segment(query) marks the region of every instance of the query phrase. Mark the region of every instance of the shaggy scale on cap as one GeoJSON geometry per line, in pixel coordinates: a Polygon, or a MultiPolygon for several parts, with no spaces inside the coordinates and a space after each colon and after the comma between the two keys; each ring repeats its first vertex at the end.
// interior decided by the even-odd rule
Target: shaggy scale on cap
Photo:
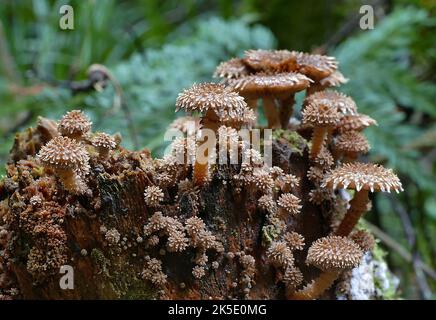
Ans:
{"type": "Polygon", "coordinates": [[[329,187],[335,189],[347,189],[347,188],[359,190],[364,189],[364,190],[390,192],[393,190],[398,193],[403,190],[401,182],[391,169],[387,169],[380,165],[369,163],[361,163],[358,162],[354,163],[346,163],[327,174],[324,180],[322,187],[329,187]]]}
{"type": "Polygon", "coordinates": [[[363,255],[363,253],[359,246],[354,242],[346,237],[332,236],[328,236],[319,239],[314,242],[309,249],[307,256],[306,263],[315,266],[323,271],[327,271],[345,269],[350,269],[358,265],[363,255]]]}
{"type": "Polygon", "coordinates": [[[229,84],[242,94],[245,96],[284,95],[304,90],[310,85],[311,80],[302,74],[291,72],[274,74],[261,72],[236,79],[229,82],[229,84]]]}
{"type": "Polygon", "coordinates": [[[301,250],[303,249],[305,244],[305,240],[303,236],[300,234],[296,232],[288,232],[284,235],[284,239],[287,243],[291,250],[301,250]]]}
{"type": "Polygon", "coordinates": [[[145,189],[144,194],[144,198],[147,205],[151,207],[155,207],[159,205],[159,203],[163,200],[164,196],[164,194],[161,188],[157,186],[149,186],[145,189]]]}
{"type": "Polygon", "coordinates": [[[301,52],[291,51],[296,56],[298,68],[298,71],[302,73],[315,80],[319,80],[327,77],[333,73],[338,67],[338,62],[334,57],[322,55],[305,53],[301,52]]]}
{"type": "Polygon", "coordinates": [[[335,146],[336,150],[343,152],[346,154],[350,153],[351,154],[359,154],[357,153],[366,154],[370,150],[370,146],[368,141],[365,136],[361,133],[356,131],[347,131],[337,136],[335,142],[335,146]]]}
{"type": "Polygon", "coordinates": [[[98,132],[100,133],[96,133],[92,140],[92,145],[95,147],[104,149],[108,150],[112,150],[116,148],[116,142],[114,138],[110,135],[102,132],[98,132]]]}
{"type": "Polygon", "coordinates": [[[194,111],[205,112],[210,109],[212,109],[222,121],[230,121],[240,119],[242,120],[242,116],[246,113],[247,105],[242,97],[238,95],[238,93],[229,88],[226,88],[223,84],[205,83],[200,84],[195,84],[190,88],[185,90],[179,94],[176,103],[177,112],[181,107],[188,112],[194,111]]]}
{"type": "Polygon", "coordinates": [[[220,63],[217,67],[214,73],[213,77],[217,78],[221,78],[232,79],[241,77],[249,74],[249,70],[243,60],[239,58],[232,58],[232,59],[220,63]]]}
{"type": "Polygon", "coordinates": [[[87,164],[89,160],[89,156],[85,148],[74,140],[67,137],[59,136],[51,140],[45,145],[41,149],[38,154],[38,157],[44,165],[57,169],[79,169],[87,164]]]}
{"type": "Polygon", "coordinates": [[[303,124],[311,125],[317,127],[323,126],[330,127],[336,126],[340,119],[341,115],[336,109],[326,104],[320,104],[310,103],[302,112],[302,120],[303,124]]]}
{"type": "Polygon", "coordinates": [[[71,137],[80,137],[84,135],[90,131],[92,123],[85,115],[82,111],[78,110],[72,110],[62,117],[58,125],[58,130],[61,135],[71,137]]]}
{"type": "Polygon", "coordinates": [[[342,93],[332,90],[327,90],[325,91],[321,91],[314,93],[306,98],[306,103],[309,104],[324,105],[332,108],[336,108],[338,112],[342,113],[343,115],[350,114],[357,114],[357,108],[356,104],[352,98],[342,93]]]}
{"type": "Polygon", "coordinates": [[[358,244],[361,249],[365,252],[370,251],[374,248],[375,244],[375,239],[373,235],[363,230],[358,230],[354,232],[348,237],[351,239],[357,244],[358,244]]]}
{"type": "Polygon", "coordinates": [[[322,86],[325,87],[336,87],[346,83],[350,80],[344,76],[340,71],[337,70],[327,77],[322,79],[319,81],[322,86]]]}
{"type": "Polygon", "coordinates": [[[300,212],[302,207],[300,199],[294,195],[289,193],[283,193],[279,198],[277,202],[279,206],[280,207],[286,210],[286,212],[291,213],[289,214],[294,215],[300,212]]]}
{"type": "Polygon", "coordinates": [[[378,125],[377,121],[370,117],[364,114],[362,114],[356,113],[358,114],[353,114],[345,115],[341,118],[338,124],[336,129],[340,132],[351,131],[361,131],[366,128],[372,125],[378,126],[376,125],[378,125]]]}
{"type": "Polygon", "coordinates": [[[245,52],[244,62],[252,68],[258,71],[291,71],[296,69],[296,56],[291,52],[287,50],[269,50],[260,49],[256,50],[249,50],[245,52]]]}

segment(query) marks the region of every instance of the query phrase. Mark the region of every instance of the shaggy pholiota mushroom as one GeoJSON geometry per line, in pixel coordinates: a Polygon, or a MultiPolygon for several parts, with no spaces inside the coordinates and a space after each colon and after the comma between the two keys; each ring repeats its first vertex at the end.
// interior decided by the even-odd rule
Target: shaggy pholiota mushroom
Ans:
{"type": "Polygon", "coordinates": [[[256,50],[247,50],[244,55],[243,61],[244,61],[246,65],[257,71],[263,71],[270,72],[268,71],[279,72],[286,72],[295,71],[297,68],[297,59],[295,55],[291,52],[287,50],[272,50],[258,49],[256,50]]]}
{"type": "Polygon", "coordinates": [[[357,131],[347,131],[337,136],[334,145],[335,154],[337,158],[341,157],[343,162],[351,162],[356,160],[359,155],[368,153],[370,146],[368,141],[363,134],[357,131]]]}
{"type": "MultiPolygon", "coordinates": [[[[195,84],[190,88],[185,90],[179,94],[176,103],[176,111],[182,108],[188,112],[193,112],[197,111],[202,113],[201,121],[202,129],[209,129],[216,133],[221,125],[225,125],[239,129],[245,124],[249,125],[254,121],[255,117],[254,113],[248,108],[246,103],[243,98],[230,88],[225,87],[223,84],[205,83],[200,84],[195,84]]],[[[201,155],[197,153],[194,168],[194,178],[195,184],[201,186],[206,182],[208,175],[208,165],[209,151],[208,148],[201,155]]]]}
{"type": "Polygon", "coordinates": [[[214,74],[213,76],[217,78],[232,79],[241,77],[249,74],[251,71],[241,58],[232,58],[232,59],[220,63],[215,70],[214,74]]]}
{"type": "Polygon", "coordinates": [[[120,136],[91,132],[91,122],[78,110],[69,113],[59,122],[41,118],[37,126],[17,134],[0,188],[0,298],[27,299],[282,299],[335,299],[340,285],[334,282],[339,274],[341,281],[367,282],[367,268],[350,269],[358,265],[363,251],[365,266],[375,257],[369,253],[376,244],[370,233],[352,229],[361,215],[368,209],[368,192],[402,190],[400,182],[392,172],[376,165],[353,162],[345,163],[370,148],[361,131],[377,122],[368,116],[357,113],[357,106],[351,98],[331,89],[306,95],[301,114],[287,123],[290,115],[280,116],[281,102],[292,97],[296,90],[316,91],[345,82],[333,58],[278,50],[251,50],[242,57],[223,62],[214,74],[222,79],[222,84],[198,83],[180,93],[175,106],[193,114],[174,120],[168,128],[179,130],[163,158],[154,158],[147,149],[132,151],[123,147],[120,136]],[[286,130],[275,130],[270,139],[259,134],[252,103],[249,99],[266,99],[266,110],[269,126],[286,130]],[[75,271],[74,290],[59,290],[59,267],[70,264],[75,271]],[[210,139],[215,140],[205,150],[198,138],[210,139]],[[212,150],[217,151],[221,161],[212,163],[212,150]],[[347,191],[338,189],[353,189],[351,204],[347,191]],[[251,136],[246,140],[245,132],[247,128],[251,136]],[[271,166],[267,161],[269,145],[271,166]],[[322,294],[333,283],[331,290],[322,294]]]}
{"type": "Polygon", "coordinates": [[[348,236],[355,226],[362,215],[367,211],[367,207],[369,203],[369,192],[389,192],[393,191],[398,192],[403,191],[401,182],[391,169],[387,169],[380,165],[368,163],[362,163],[357,162],[353,163],[346,163],[328,173],[324,179],[322,187],[337,189],[350,189],[355,190],[355,194],[350,203],[350,207],[334,234],[340,236],[348,236]]]}
{"type": "Polygon", "coordinates": [[[297,62],[297,71],[311,78],[315,82],[307,89],[306,96],[308,96],[318,91],[323,90],[321,89],[327,85],[325,81],[323,86],[319,83],[323,80],[332,77],[330,81],[336,82],[346,81],[340,77],[342,74],[337,74],[337,79],[334,79],[334,73],[337,72],[338,65],[338,61],[333,57],[324,55],[306,53],[302,52],[292,51],[292,54],[295,55],[297,62]]]}
{"type": "Polygon", "coordinates": [[[91,128],[92,123],[81,110],[72,110],[62,117],[58,125],[58,130],[61,135],[68,137],[73,139],[80,140],[87,135],[91,128]]]}
{"type": "Polygon", "coordinates": [[[367,115],[358,113],[354,113],[356,114],[348,114],[343,116],[337,125],[336,130],[336,131],[340,133],[348,131],[361,131],[368,127],[373,125],[377,126],[378,125],[376,120],[372,118],[367,115]]]}
{"type": "Polygon", "coordinates": [[[339,111],[335,108],[326,103],[318,102],[311,102],[302,112],[302,120],[303,124],[311,126],[313,129],[312,137],[311,141],[312,145],[310,151],[310,157],[313,161],[317,157],[324,145],[324,142],[328,133],[329,129],[334,128],[340,120],[341,115],[339,111]]]}
{"type": "Polygon", "coordinates": [[[291,295],[291,298],[299,300],[308,300],[315,299],[325,292],[339,276],[343,271],[351,269],[355,267],[360,263],[363,253],[359,246],[350,239],[338,236],[328,236],[314,241],[309,249],[307,254],[306,263],[314,266],[322,270],[320,276],[300,290],[291,295]]]}
{"type": "Polygon", "coordinates": [[[340,92],[333,90],[328,90],[324,91],[320,91],[313,94],[305,98],[305,105],[311,104],[326,105],[336,109],[343,115],[355,115],[357,112],[357,108],[356,104],[352,98],[340,92]]]}
{"type": "Polygon", "coordinates": [[[114,138],[108,134],[101,132],[99,132],[94,135],[91,141],[91,144],[95,147],[99,154],[99,157],[104,160],[108,158],[109,154],[109,152],[115,149],[117,144],[114,138]]]}
{"type": "Polygon", "coordinates": [[[328,88],[335,87],[337,87],[348,82],[350,80],[344,76],[339,70],[337,70],[327,77],[322,79],[317,83],[311,85],[310,91],[313,92],[322,91],[328,88]]]}
{"type": "Polygon", "coordinates": [[[243,96],[247,99],[252,100],[262,99],[264,113],[268,121],[268,128],[286,128],[293,111],[294,99],[295,93],[306,89],[310,84],[311,80],[307,77],[301,74],[292,72],[274,73],[268,72],[261,72],[234,79],[229,80],[229,85],[233,87],[243,96]],[[276,105],[276,100],[280,101],[280,111],[276,105]]]}
{"type": "Polygon", "coordinates": [[[56,175],[61,181],[65,189],[73,193],[80,193],[84,192],[83,182],[82,179],[78,173],[88,165],[89,160],[89,156],[85,148],[74,140],[67,137],[58,136],[54,138],[41,148],[38,154],[38,158],[45,167],[54,170],[56,175]]]}

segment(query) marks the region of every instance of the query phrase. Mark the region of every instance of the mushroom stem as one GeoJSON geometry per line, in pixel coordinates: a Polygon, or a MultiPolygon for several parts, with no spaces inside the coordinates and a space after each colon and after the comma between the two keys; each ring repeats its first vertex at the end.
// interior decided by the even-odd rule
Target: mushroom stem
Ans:
{"type": "Polygon", "coordinates": [[[318,82],[311,84],[306,90],[306,97],[307,97],[315,93],[324,89],[324,87],[318,82]]]}
{"type": "Polygon", "coordinates": [[[282,129],[287,129],[289,123],[289,119],[290,119],[293,113],[295,101],[295,95],[293,94],[288,97],[279,101],[281,105],[280,108],[280,120],[282,129]]]}
{"type": "Polygon", "coordinates": [[[263,100],[263,107],[265,115],[268,121],[268,127],[274,129],[279,128],[281,127],[280,122],[280,120],[276,108],[274,100],[272,97],[264,97],[263,100]]]}
{"type": "Polygon", "coordinates": [[[325,137],[327,133],[327,127],[315,127],[313,131],[312,140],[312,146],[310,151],[310,155],[311,159],[315,159],[321,150],[324,142],[325,137]]]}
{"type": "Polygon", "coordinates": [[[307,285],[302,289],[288,296],[288,299],[301,300],[311,300],[315,299],[325,292],[329,288],[331,287],[335,280],[339,277],[340,273],[339,271],[327,271],[320,274],[318,278],[311,283],[307,285]]]}
{"type": "Polygon", "coordinates": [[[354,198],[350,202],[350,207],[334,234],[340,236],[348,236],[351,232],[357,223],[359,219],[367,210],[367,204],[369,203],[368,190],[363,189],[355,193],[354,198]]]}
{"type": "Polygon", "coordinates": [[[74,171],[66,169],[56,169],[55,171],[57,176],[58,176],[62,183],[62,184],[66,190],[72,193],[80,193],[81,190],[80,185],[80,181],[77,179],[81,179],[74,173],[74,171]]]}
{"type": "MultiPolygon", "coordinates": [[[[205,183],[207,179],[208,175],[208,159],[203,163],[198,161],[199,157],[197,153],[195,162],[193,168],[193,174],[194,184],[197,186],[203,186],[205,183]]],[[[206,117],[203,117],[203,129],[208,129],[212,130],[216,133],[218,129],[219,125],[216,121],[212,121],[206,117]]],[[[207,148],[204,153],[204,157],[208,158],[209,156],[209,149],[207,148]]]]}

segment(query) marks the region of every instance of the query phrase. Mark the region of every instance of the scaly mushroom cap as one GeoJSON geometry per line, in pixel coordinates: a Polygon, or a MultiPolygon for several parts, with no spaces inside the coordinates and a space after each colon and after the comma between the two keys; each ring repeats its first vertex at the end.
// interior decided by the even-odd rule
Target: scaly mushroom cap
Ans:
{"type": "Polygon", "coordinates": [[[340,71],[337,70],[327,77],[320,80],[320,84],[325,87],[336,87],[346,83],[350,80],[344,76],[340,71]]]}
{"type": "Polygon", "coordinates": [[[301,250],[303,249],[305,244],[305,240],[303,236],[300,234],[296,232],[288,232],[284,235],[284,239],[287,243],[291,250],[301,250]]]}
{"type": "Polygon", "coordinates": [[[162,200],[163,202],[164,196],[164,194],[161,188],[157,186],[149,186],[145,189],[144,194],[144,198],[147,205],[151,207],[157,207],[162,200]]]}
{"type": "Polygon", "coordinates": [[[273,242],[267,251],[267,256],[270,262],[274,264],[275,266],[282,267],[293,266],[294,262],[294,258],[292,252],[285,242],[283,241],[276,241],[278,242],[273,242]]]}
{"type": "Polygon", "coordinates": [[[330,168],[334,163],[334,160],[332,155],[328,149],[329,148],[323,147],[320,152],[317,156],[313,161],[318,167],[326,169],[326,168],[330,168]]]}
{"type": "Polygon", "coordinates": [[[81,110],[72,110],[62,117],[58,125],[58,130],[61,135],[68,136],[81,136],[85,134],[90,131],[92,123],[81,110]]]}
{"type": "Polygon", "coordinates": [[[346,237],[334,236],[328,236],[319,239],[312,243],[311,247],[309,248],[306,260],[306,264],[312,265],[324,271],[336,271],[353,268],[357,266],[361,260],[363,253],[359,246],[354,242],[346,237]]]}
{"type": "Polygon", "coordinates": [[[114,138],[110,135],[102,132],[98,132],[100,133],[96,133],[92,140],[92,144],[94,147],[101,148],[109,150],[114,150],[116,147],[116,142],[114,138]]]}
{"type": "Polygon", "coordinates": [[[80,144],[74,140],[67,137],[59,136],[54,138],[41,148],[37,156],[44,165],[56,169],[68,169],[75,170],[80,169],[86,166],[89,160],[89,156],[85,148],[80,144]]]}
{"type": "Polygon", "coordinates": [[[236,92],[222,84],[206,83],[195,84],[190,88],[185,90],[179,94],[176,103],[176,112],[181,108],[188,112],[197,111],[204,113],[211,109],[222,123],[230,122],[238,122],[253,121],[250,117],[254,113],[250,113],[246,103],[243,98],[236,92]]]}
{"type": "Polygon", "coordinates": [[[294,289],[301,285],[304,279],[302,272],[296,267],[292,266],[287,268],[286,269],[283,275],[283,282],[289,287],[294,289]]]}
{"type": "Polygon", "coordinates": [[[257,97],[269,95],[279,96],[280,95],[288,95],[306,89],[312,81],[309,78],[302,74],[291,72],[273,74],[261,72],[236,79],[229,80],[229,85],[242,94],[242,95],[250,97],[257,97]]]}
{"type": "Polygon", "coordinates": [[[292,53],[296,56],[298,68],[297,71],[306,75],[312,79],[318,81],[331,75],[338,67],[338,63],[334,57],[327,56],[323,55],[313,54],[306,53],[293,51],[292,53]]]}
{"type": "Polygon", "coordinates": [[[336,139],[335,144],[335,148],[339,151],[345,152],[360,153],[365,154],[369,151],[370,147],[369,143],[365,136],[361,133],[356,131],[350,131],[340,134],[336,139]]]}
{"type": "Polygon", "coordinates": [[[353,163],[346,163],[339,167],[327,173],[322,185],[322,187],[327,187],[335,189],[354,189],[358,191],[363,189],[364,190],[390,192],[393,190],[397,192],[403,191],[401,182],[391,169],[387,169],[380,165],[369,163],[364,163],[357,162],[353,163]]]}
{"type": "Polygon", "coordinates": [[[370,251],[374,248],[375,244],[375,239],[373,235],[363,230],[358,230],[354,232],[348,237],[351,239],[357,244],[358,244],[361,249],[365,252],[370,251]]]}
{"type": "Polygon", "coordinates": [[[217,67],[214,73],[213,77],[217,78],[221,78],[232,79],[241,77],[249,74],[250,72],[243,60],[239,58],[232,58],[232,59],[220,63],[217,67]]]}
{"type": "Polygon", "coordinates": [[[335,108],[341,113],[345,115],[350,114],[357,114],[357,107],[353,99],[346,95],[342,93],[332,90],[327,90],[325,91],[319,91],[314,93],[306,98],[306,103],[308,104],[325,105],[330,107],[335,108]]]}
{"type": "Polygon", "coordinates": [[[354,114],[344,115],[339,122],[336,129],[340,132],[351,131],[361,131],[367,127],[371,126],[372,125],[378,125],[376,120],[364,114],[361,114],[358,113],[354,114]]]}
{"type": "Polygon", "coordinates": [[[316,127],[322,127],[320,126],[331,127],[335,127],[341,118],[341,114],[336,110],[338,109],[332,107],[325,104],[318,104],[312,103],[307,105],[302,112],[302,122],[304,125],[308,125],[316,127]]]}
{"type": "Polygon", "coordinates": [[[294,215],[300,212],[302,207],[301,205],[301,201],[299,198],[292,194],[288,193],[283,193],[279,198],[277,202],[278,205],[289,213],[293,215],[294,215]]]}
{"type": "Polygon", "coordinates": [[[260,71],[291,71],[295,70],[297,66],[296,61],[297,63],[296,57],[293,53],[287,50],[269,50],[260,49],[256,50],[249,50],[245,52],[244,62],[248,65],[255,70],[260,71]]]}
{"type": "Polygon", "coordinates": [[[201,128],[200,121],[201,120],[199,117],[187,116],[183,116],[185,117],[180,117],[174,120],[169,126],[170,129],[176,129],[180,131],[184,134],[186,134],[190,135],[195,133],[195,132],[201,128]]]}

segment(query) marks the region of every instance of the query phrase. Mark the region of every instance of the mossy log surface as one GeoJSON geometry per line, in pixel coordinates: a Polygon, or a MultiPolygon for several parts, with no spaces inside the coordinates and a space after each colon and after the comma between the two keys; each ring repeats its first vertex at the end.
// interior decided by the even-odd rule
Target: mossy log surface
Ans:
{"type": "MultiPolygon", "coordinates": [[[[80,196],[72,195],[64,191],[54,176],[40,167],[34,157],[41,146],[54,136],[48,121],[17,135],[8,166],[7,176],[0,185],[0,223],[7,232],[7,239],[0,243],[2,254],[0,261],[2,266],[0,288],[17,288],[14,298],[35,299],[149,299],[156,298],[179,299],[210,299],[244,298],[243,288],[238,283],[241,276],[241,266],[237,259],[228,258],[227,252],[244,252],[255,257],[256,269],[253,285],[249,295],[249,299],[285,299],[285,285],[279,281],[281,273],[266,261],[266,244],[274,239],[274,230],[266,228],[266,215],[257,205],[258,194],[253,190],[244,187],[240,193],[235,192],[232,184],[222,182],[238,172],[237,166],[216,167],[211,182],[199,191],[199,208],[197,216],[201,217],[209,229],[224,246],[224,253],[208,252],[209,261],[219,261],[218,269],[208,268],[204,277],[197,281],[192,275],[194,249],[190,248],[180,253],[163,252],[164,245],[148,248],[141,240],[144,227],[152,213],[145,203],[143,194],[145,189],[150,183],[150,177],[145,169],[152,158],[148,151],[131,152],[123,149],[105,163],[92,162],[88,193],[80,196]],[[50,200],[58,213],[57,217],[38,222],[44,228],[40,239],[28,224],[36,223],[28,211],[32,211],[29,198],[44,194],[44,201],[50,200]],[[159,258],[168,281],[164,288],[157,288],[141,276],[146,256],[159,258]],[[71,265],[74,270],[74,290],[60,290],[59,281],[62,276],[59,272],[59,264],[71,265]],[[56,251],[47,242],[51,230],[61,233],[65,249],[56,251]],[[119,245],[110,245],[102,230],[117,229],[121,239],[119,245]],[[29,254],[32,248],[39,248],[42,256],[29,263],[29,254]],[[54,250],[61,258],[47,252],[54,250]]],[[[308,150],[305,138],[290,139],[283,135],[273,141],[273,164],[300,178],[300,185],[292,192],[301,199],[303,208],[300,214],[286,218],[288,227],[304,236],[306,244],[304,250],[295,253],[295,262],[302,272],[306,281],[318,276],[318,270],[305,264],[304,259],[311,242],[329,233],[329,205],[316,206],[309,202],[308,195],[312,187],[305,174],[308,170],[308,150]]],[[[189,218],[194,212],[190,197],[186,195],[177,198],[175,188],[168,188],[165,192],[165,208],[176,206],[179,216],[189,218]]],[[[170,211],[163,214],[174,214],[170,211]]]]}

